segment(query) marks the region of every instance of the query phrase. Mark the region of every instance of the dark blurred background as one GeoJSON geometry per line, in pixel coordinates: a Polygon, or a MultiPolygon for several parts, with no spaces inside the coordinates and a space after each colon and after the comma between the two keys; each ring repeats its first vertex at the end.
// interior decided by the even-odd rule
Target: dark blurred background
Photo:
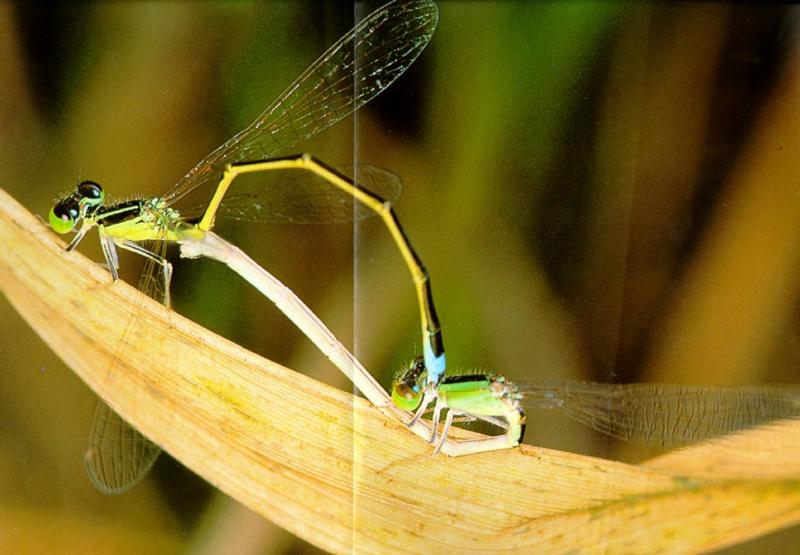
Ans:
{"type": "MultiPolygon", "coordinates": [[[[311,151],[328,162],[348,164],[355,158],[393,170],[405,183],[396,211],[430,272],[451,368],[500,371],[513,379],[562,378],[604,381],[733,384],[800,381],[800,187],[799,9],[776,4],[717,3],[441,1],[439,26],[430,45],[407,73],[356,116],[292,151],[311,151]]],[[[99,181],[115,198],[162,194],[204,155],[255,118],[317,55],[382,2],[307,2],[224,3],[90,2],[55,5],[21,2],[0,4],[0,185],[34,212],[45,216],[57,197],[85,178],[99,181]]],[[[4,551],[103,552],[296,553],[316,550],[246,510],[164,455],[144,483],[122,497],[103,497],[86,480],[81,463],[95,397],[2,300],[0,306],[0,546],[4,529],[29,530],[30,545],[4,545],[4,551]]],[[[375,218],[354,225],[219,225],[216,231],[243,248],[302,297],[386,386],[398,368],[421,351],[417,306],[410,278],[384,228],[375,218]]],[[[346,381],[274,307],[229,271],[209,261],[176,261],[173,289],[175,310],[268,358],[348,390],[346,381]]],[[[528,443],[636,462],[655,454],[606,440],[548,413],[531,415],[528,443]]],[[[798,530],[790,529],[729,551],[791,553],[800,549],[798,530]]],[[[122,278],[135,284],[142,261],[123,253],[122,278]]],[[[79,249],[99,262],[102,257],[93,235],[79,249]]]]}

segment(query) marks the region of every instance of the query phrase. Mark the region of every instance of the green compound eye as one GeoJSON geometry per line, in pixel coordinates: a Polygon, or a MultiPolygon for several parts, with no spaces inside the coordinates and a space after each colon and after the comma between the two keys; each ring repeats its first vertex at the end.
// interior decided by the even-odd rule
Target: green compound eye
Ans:
{"type": "Polygon", "coordinates": [[[49,222],[52,229],[59,234],[64,234],[69,232],[74,228],[79,216],[79,207],[77,202],[71,197],[58,203],[51,210],[49,214],[49,222]]]}
{"type": "Polygon", "coordinates": [[[403,410],[412,411],[416,410],[422,400],[422,396],[420,384],[424,382],[425,366],[422,357],[419,357],[411,362],[407,369],[396,377],[392,385],[391,397],[394,405],[403,410]]]}
{"type": "Polygon", "coordinates": [[[402,382],[395,382],[392,387],[391,395],[393,404],[400,409],[408,411],[414,411],[419,407],[422,397],[420,393],[411,388],[406,384],[402,382]]]}

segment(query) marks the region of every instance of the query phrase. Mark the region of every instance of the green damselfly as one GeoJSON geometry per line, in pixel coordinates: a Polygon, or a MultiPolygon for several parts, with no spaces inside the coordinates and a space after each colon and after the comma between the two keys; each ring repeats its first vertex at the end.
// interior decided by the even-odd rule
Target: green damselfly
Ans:
{"type": "MultiPolygon", "coordinates": [[[[304,330],[334,361],[338,360],[359,388],[374,386],[374,380],[336,340],[313,314],[277,280],[266,285],[265,272],[256,272],[243,253],[211,232],[216,216],[257,221],[338,222],[348,210],[353,212],[353,198],[382,217],[399,247],[416,283],[429,366],[436,368],[445,358],[425,269],[411,247],[391,208],[391,194],[385,199],[359,184],[367,182],[375,189],[399,190],[399,181],[389,173],[366,165],[355,167],[358,181],[308,155],[271,159],[275,154],[315,135],[351,114],[385,89],[409,67],[429,42],[437,23],[438,11],[432,0],[394,0],[368,15],[305,70],[257,119],[202,160],[161,197],[107,204],[102,186],[86,180],[56,204],[48,216],[52,228],[59,233],[78,231],[66,249],[73,250],[91,228],[97,228],[106,262],[114,280],[118,279],[117,247],[147,258],[139,288],[169,307],[172,266],[164,256],[167,242],[181,242],[184,256],[212,255],[258,280],[284,304],[305,325],[304,330]],[[310,195],[302,179],[288,184],[309,202],[281,204],[268,195],[225,196],[229,185],[241,174],[285,169],[301,169],[334,186],[310,195]],[[198,211],[176,208],[176,203],[204,185],[216,187],[210,201],[198,211]],[[153,248],[144,247],[141,242],[152,242],[153,248]]],[[[93,484],[103,492],[116,494],[127,490],[145,475],[161,451],[101,402],[96,410],[85,464],[93,484]]]]}
{"type": "MultiPolygon", "coordinates": [[[[610,437],[660,448],[677,447],[781,420],[800,417],[800,385],[773,385],[734,387],[636,383],[632,384],[614,384],[563,380],[535,381],[515,384],[499,374],[487,373],[462,374],[446,374],[439,384],[433,415],[433,429],[437,428],[441,412],[448,410],[436,450],[441,448],[455,419],[482,420],[506,429],[506,433],[486,441],[469,443],[472,452],[515,447],[523,441],[526,419],[525,410],[555,410],[610,437]]],[[[424,360],[417,359],[395,378],[392,387],[392,400],[400,408],[411,411],[418,410],[422,402],[426,383],[424,360]]]]}

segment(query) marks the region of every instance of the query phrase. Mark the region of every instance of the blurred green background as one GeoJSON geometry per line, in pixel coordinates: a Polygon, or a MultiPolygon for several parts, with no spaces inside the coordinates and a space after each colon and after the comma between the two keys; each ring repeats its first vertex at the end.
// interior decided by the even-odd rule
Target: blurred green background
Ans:
{"type": "MultiPolygon", "coordinates": [[[[732,384],[800,381],[800,199],[796,178],[800,169],[800,105],[797,7],[714,3],[441,1],[439,26],[430,45],[407,73],[356,116],[292,151],[311,151],[329,163],[350,163],[353,157],[393,170],[405,183],[396,211],[430,273],[451,368],[496,370],[518,380],[545,378],[732,384]]],[[[381,2],[309,2],[161,3],[0,4],[0,185],[34,212],[45,216],[56,198],[84,178],[99,181],[116,198],[163,193],[204,155],[255,118],[322,51],[381,2]]],[[[4,551],[96,552],[311,553],[316,549],[251,514],[164,455],[144,483],[122,497],[103,497],[86,480],[82,466],[94,396],[2,300],[0,304],[0,544],[4,551]],[[29,531],[26,544],[3,544],[3,530],[29,531]]],[[[409,275],[382,225],[374,217],[355,226],[223,225],[216,227],[293,289],[383,383],[420,351],[417,308],[409,275]]],[[[273,306],[230,272],[208,261],[175,261],[175,310],[268,358],[349,390],[350,385],[273,306]]],[[[551,414],[532,414],[527,442],[635,462],[655,453],[616,444],[551,414]]],[[[734,548],[730,552],[797,552],[800,538],[794,529],[734,548]]],[[[122,278],[135,284],[140,261],[123,253],[122,278]]],[[[98,243],[90,236],[79,249],[99,262],[98,243]]]]}

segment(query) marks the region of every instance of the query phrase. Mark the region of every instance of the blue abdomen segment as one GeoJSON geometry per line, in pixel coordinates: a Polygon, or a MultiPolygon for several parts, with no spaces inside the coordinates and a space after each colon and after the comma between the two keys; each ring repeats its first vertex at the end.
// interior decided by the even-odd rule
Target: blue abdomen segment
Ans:
{"type": "Polygon", "coordinates": [[[434,354],[430,344],[426,342],[423,351],[424,360],[427,371],[427,379],[428,383],[433,383],[438,385],[445,373],[446,367],[446,360],[444,352],[437,356],[434,354]]]}

